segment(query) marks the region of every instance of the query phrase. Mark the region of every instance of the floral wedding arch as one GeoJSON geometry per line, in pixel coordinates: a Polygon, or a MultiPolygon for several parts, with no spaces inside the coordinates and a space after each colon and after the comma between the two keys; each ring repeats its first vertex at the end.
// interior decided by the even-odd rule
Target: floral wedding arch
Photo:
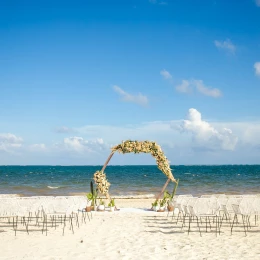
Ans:
{"type": "Polygon", "coordinates": [[[156,142],[146,141],[134,141],[129,140],[121,142],[122,143],[111,148],[112,151],[104,165],[101,171],[96,171],[94,174],[94,180],[97,186],[98,191],[103,194],[109,199],[110,198],[109,194],[109,190],[110,184],[107,180],[106,175],[104,171],[111,158],[115,152],[124,153],[122,154],[129,153],[150,153],[155,159],[159,169],[168,177],[168,179],[158,197],[159,198],[167,186],[170,181],[177,183],[177,182],[172,174],[169,163],[160,146],[156,142]]]}

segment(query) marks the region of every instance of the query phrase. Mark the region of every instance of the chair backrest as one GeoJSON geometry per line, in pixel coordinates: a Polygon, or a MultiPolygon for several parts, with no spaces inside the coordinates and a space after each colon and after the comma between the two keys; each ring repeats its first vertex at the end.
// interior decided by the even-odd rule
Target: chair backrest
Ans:
{"type": "Polygon", "coordinates": [[[4,198],[0,200],[0,216],[5,217],[10,217],[17,216],[17,212],[19,209],[19,205],[17,205],[17,203],[16,199],[10,198],[4,198]]]}
{"type": "Polygon", "coordinates": [[[194,206],[189,205],[188,207],[190,215],[192,216],[196,216],[196,213],[193,207],[194,206]]]}
{"type": "Polygon", "coordinates": [[[210,197],[209,200],[209,206],[210,214],[218,214],[216,213],[220,210],[221,206],[220,208],[220,202],[219,204],[218,198],[213,196],[214,197],[210,197]]]}
{"type": "Polygon", "coordinates": [[[228,200],[229,199],[225,196],[220,196],[217,198],[218,202],[221,206],[222,208],[222,205],[226,205],[228,200]]]}
{"type": "Polygon", "coordinates": [[[214,198],[214,195],[208,194],[204,194],[206,195],[201,195],[201,198],[209,198],[213,196],[214,198]]]}
{"type": "Polygon", "coordinates": [[[242,214],[238,204],[232,204],[232,207],[235,214],[242,214]]]}
{"type": "Polygon", "coordinates": [[[221,204],[221,210],[223,210],[224,214],[227,216],[229,216],[229,213],[226,205],[225,204],[221,204]]]}
{"type": "Polygon", "coordinates": [[[186,215],[188,214],[189,216],[190,213],[188,208],[187,205],[182,205],[183,210],[186,215]]]}
{"type": "Polygon", "coordinates": [[[206,214],[210,214],[209,199],[210,198],[198,198],[193,206],[193,208],[196,213],[201,215],[206,214]]]}
{"type": "Polygon", "coordinates": [[[257,197],[253,202],[254,214],[259,215],[260,215],[260,197],[257,197]]]}
{"type": "Polygon", "coordinates": [[[228,200],[226,204],[227,208],[229,212],[234,212],[233,209],[232,204],[240,205],[238,204],[241,202],[242,198],[242,196],[236,197],[238,196],[229,196],[228,200]]]}
{"type": "Polygon", "coordinates": [[[252,196],[252,197],[250,196],[248,197],[243,197],[240,203],[239,204],[240,209],[242,214],[249,215],[254,214],[255,210],[254,209],[254,202],[256,199],[256,197],[252,196]]]}
{"type": "Polygon", "coordinates": [[[188,210],[189,208],[189,206],[195,207],[193,206],[197,203],[195,202],[200,198],[196,197],[191,197],[193,198],[190,198],[187,204],[188,210]]]}

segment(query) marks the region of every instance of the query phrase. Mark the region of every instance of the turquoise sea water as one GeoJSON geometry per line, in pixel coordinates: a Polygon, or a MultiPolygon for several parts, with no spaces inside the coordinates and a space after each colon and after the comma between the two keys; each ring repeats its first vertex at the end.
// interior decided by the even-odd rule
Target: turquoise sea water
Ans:
{"type": "MultiPolygon", "coordinates": [[[[96,170],[100,170],[103,166],[0,166],[0,194],[18,194],[26,196],[41,195],[68,195],[79,194],[89,192],[90,188],[90,183],[96,170]]],[[[175,166],[171,166],[174,177],[180,180],[177,194],[191,194],[196,195],[216,193],[237,194],[250,193],[260,193],[260,165],[230,165],[208,166],[175,166]]],[[[111,183],[110,192],[111,196],[124,196],[128,197],[135,196],[145,196],[159,193],[167,179],[165,175],[155,166],[108,166],[105,171],[109,182],[111,183]]],[[[172,192],[174,185],[170,183],[167,189],[172,192]]]]}

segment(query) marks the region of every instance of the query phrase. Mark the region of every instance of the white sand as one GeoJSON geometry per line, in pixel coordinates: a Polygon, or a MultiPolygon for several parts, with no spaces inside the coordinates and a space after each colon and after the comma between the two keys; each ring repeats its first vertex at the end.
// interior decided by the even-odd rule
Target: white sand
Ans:
{"type": "MultiPolygon", "coordinates": [[[[243,229],[237,228],[237,231],[230,235],[230,228],[226,226],[221,228],[221,235],[216,237],[215,232],[207,233],[203,232],[201,238],[196,227],[192,226],[192,233],[183,232],[172,222],[170,217],[166,218],[167,213],[159,213],[148,211],[125,209],[113,213],[109,212],[94,212],[92,219],[85,224],[80,224],[80,228],[74,226],[75,230],[75,235],[67,228],[63,237],[61,226],[56,229],[52,228],[48,231],[47,237],[39,232],[31,232],[29,235],[25,232],[18,232],[16,238],[13,231],[0,226],[0,230],[5,230],[8,232],[0,232],[0,259],[251,259],[260,259],[260,225],[256,228],[252,226],[252,230],[258,232],[248,232],[247,236],[244,235],[243,229]]],[[[117,200],[117,205],[120,206],[140,208],[144,207],[150,208],[152,200],[117,200]]],[[[188,231],[186,226],[183,231],[188,231]]]]}

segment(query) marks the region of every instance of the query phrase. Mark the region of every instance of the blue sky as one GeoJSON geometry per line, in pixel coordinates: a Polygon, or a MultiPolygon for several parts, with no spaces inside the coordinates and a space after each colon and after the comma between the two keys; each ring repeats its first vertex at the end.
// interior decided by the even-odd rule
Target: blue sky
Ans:
{"type": "MultiPolygon", "coordinates": [[[[103,164],[110,151],[110,147],[126,139],[143,140],[153,140],[159,143],[172,164],[259,164],[260,146],[260,107],[259,103],[260,91],[260,0],[227,1],[221,0],[203,0],[199,1],[187,0],[133,0],[115,1],[87,0],[85,1],[1,1],[0,8],[0,164],[45,164],[80,165],[103,164]]],[[[154,164],[154,159],[147,155],[116,155],[110,164],[154,164]]]]}

